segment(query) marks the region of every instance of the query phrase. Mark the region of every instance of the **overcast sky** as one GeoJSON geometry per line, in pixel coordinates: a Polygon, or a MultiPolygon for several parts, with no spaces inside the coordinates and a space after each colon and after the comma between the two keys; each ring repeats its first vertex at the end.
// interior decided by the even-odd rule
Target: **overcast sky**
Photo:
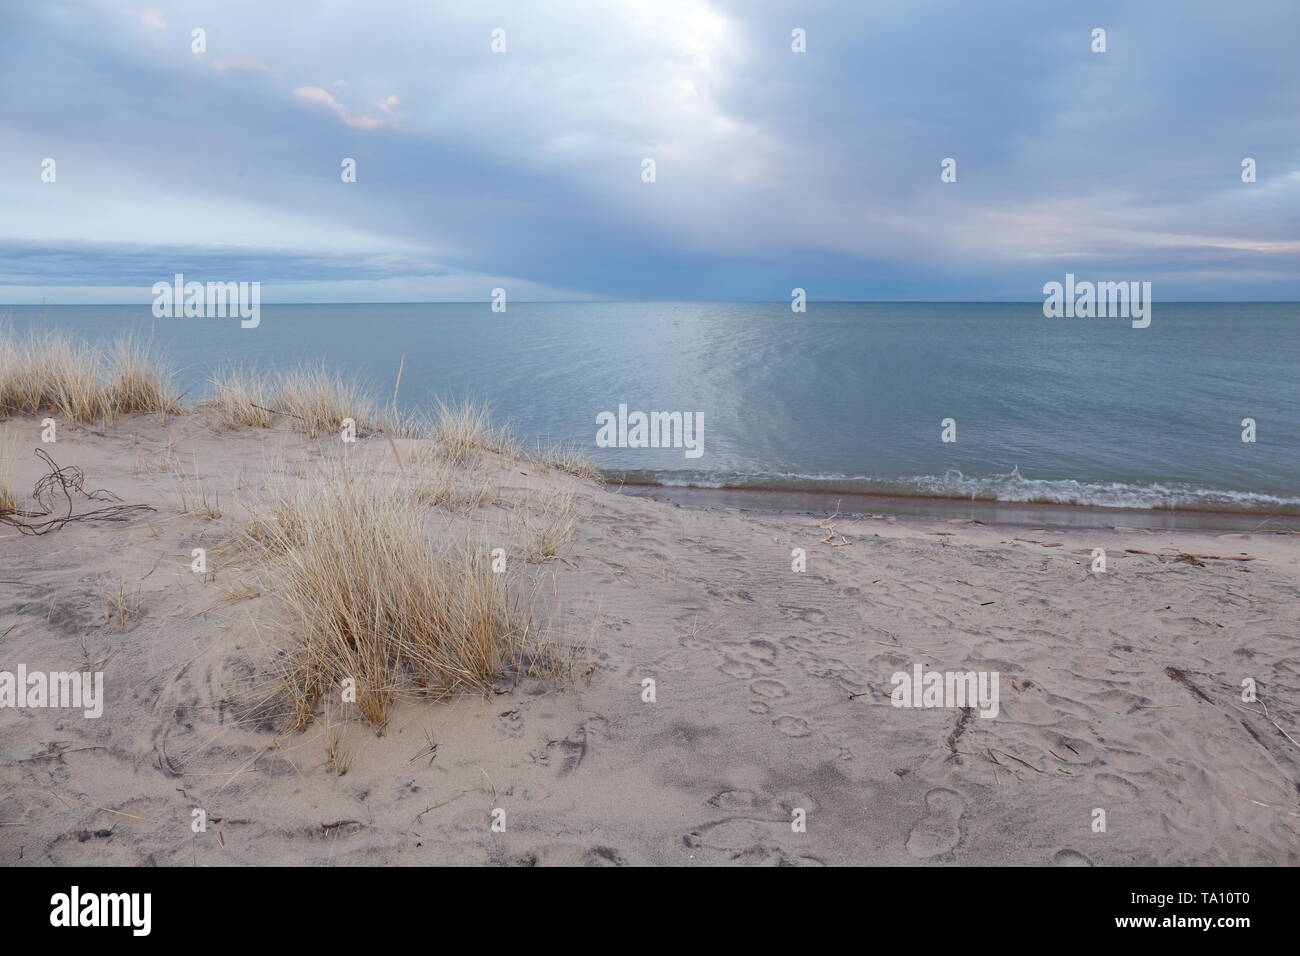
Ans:
{"type": "Polygon", "coordinates": [[[149,302],[152,283],[183,271],[188,279],[262,281],[264,302],[485,300],[498,285],[514,299],[786,299],[797,285],[813,299],[1038,299],[1053,278],[1151,280],[1156,299],[1300,299],[1300,3],[1295,1],[852,0],[806,3],[752,0],[550,0],[330,3],[210,0],[175,3],[34,0],[0,4],[0,303],[149,302]],[[944,157],[957,160],[957,182],[939,181],[944,157]],[[357,183],[340,182],[343,158],[356,159],[357,183]],[[1242,158],[1257,160],[1257,183],[1242,183],[1242,158]],[[806,30],[807,53],[791,52],[792,29],[806,30]],[[1095,27],[1106,29],[1107,53],[1091,52],[1095,27]],[[191,51],[193,29],[206,30],[206,53],[191,51]],[[641,181],[645,157],[656,160],[656,183],[641,181]],[[492,30],[505,29],[506,52],[492,52],[492,30]],[[56,182],[41,182],[44,159],[55,159],[56,182]]]}

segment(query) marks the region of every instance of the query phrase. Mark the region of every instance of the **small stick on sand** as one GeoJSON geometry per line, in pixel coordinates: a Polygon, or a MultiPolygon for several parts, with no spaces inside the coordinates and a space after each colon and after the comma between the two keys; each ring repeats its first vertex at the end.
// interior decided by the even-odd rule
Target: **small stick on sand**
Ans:
{"type": "Polygon", "coordinates": [[[301,416],[294,414],[258,405],[254,403],[250,403],[253,407],[273,414],[284,415],[306,422],[307,420],[301,416]]]}
{"type": "MultiPolygon", "coordinates": [[[[139,821],[154,824],[158,823],[158,821],[115,810],[97,805],[81,799],[73,797],[73,800],[91,808],[101,811],[139,821]]],[[[62,796],[52,789],[46,788],[47,792],[67,805],[67,801],[62,796]]]]}
{"type": "MultiPolygon", "coordinates": [[[[1267,706],[1264,703],[1262,698],[1257,699],[1264,711],[1264,717],[1289,741],[1295,746],[1300,747],[1300,742],[1298,742],[1269,714],[1267,706]]],[[[1253,715],[1257,715],[1257,713],[1246,708],[1240,706],[1234,702],[1229,701],[1234,708],[1242,712],[1253,715]]]]}
{"type": "Polygon", "coordinates": [[[1000,750],[993,751],[993,748],[989,748],[992,752],[1001,753],[1002,755],[1014,760],[1042,774],[1044,771],[1036,767],[1023,759],[1016,756],[1000,750]]]}
{"type": "Polygon", "coordinates": [[[459,799],[470,791],[462,791],[458,795],[442,802],[431,806],[422,811],[416,816],[415,821],[418,823],[424,815],[431,811],[447,805],[459,799]]]}

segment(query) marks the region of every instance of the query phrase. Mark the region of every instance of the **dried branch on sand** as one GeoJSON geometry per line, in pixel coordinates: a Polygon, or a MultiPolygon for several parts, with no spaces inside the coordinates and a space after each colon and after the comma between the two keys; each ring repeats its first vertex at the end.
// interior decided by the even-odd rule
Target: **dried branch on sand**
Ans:
{"type": "Polygon", "coordinates": [[[11,525],[24,534],[39,535],[59,529],[74,521],[97,520],[122,520],[135,513],[155,510],[152,506],[116,504],[85,512],[75,513],[74,497],[92,501],[121,500],[103,489],[87,492],[84,488],[85,473],[76,466],[61,467],[41,448],[34,453],[49,465],[50,472],[38,480],[31,494],[42,510],[15,510],[0,511],[0,524],[11,525]]]}

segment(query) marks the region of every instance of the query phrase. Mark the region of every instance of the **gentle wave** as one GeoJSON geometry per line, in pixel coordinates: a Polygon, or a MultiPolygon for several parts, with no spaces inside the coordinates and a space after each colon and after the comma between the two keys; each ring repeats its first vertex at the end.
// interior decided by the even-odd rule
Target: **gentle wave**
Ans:
{"type": "Polygon", "coordinates": [[[713,489],[749,489],[773,491],[829,492],[1066,505],[1123,509],[1232,511],[1280,514],[1300,514],[1300,498],[1242,491],[1199,487],[1177,482],[1133,483],[1118,482],[1096,483],[1065,479],[1027,479],[1015,469],[1008,473],[972,477],[955,470],[940,476],[918,476],[891,478],[861,475],[783,473],[747,474],[688,471],[664,471],[620,472],[616,475],[628,483],[713,489]]]}

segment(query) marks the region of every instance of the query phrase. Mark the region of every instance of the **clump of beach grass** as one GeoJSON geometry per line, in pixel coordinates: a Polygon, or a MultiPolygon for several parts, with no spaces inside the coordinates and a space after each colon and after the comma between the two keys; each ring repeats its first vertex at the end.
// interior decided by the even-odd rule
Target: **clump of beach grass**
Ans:
{"type": "Polygon", "coordinates": [[[124,630],[143,615],[144,609],[139,587],[133,592],[128,590],[124,578],[119,577],[116,589],[105,597],[104,617],[120,630],[124,630]]]}
{"type": "Polygon", "coordinates": [[[265,492],[261,498],[246,505],[248,518],[243,530],[243,536],[248,543],[254,544],[272,554],[280,555],[290,548],[306,544],[306,527],[302,517],[301,493],[296,493],[286,484],[281,484],[265,492]]]}
{"type": "Polygon", "coordinates": [[[469,400],[456,404],[438,403],[431,434],[451,462],[460,467],[476,463],[480,451],[490,451],[512,458],[518,458],[520,454],[518,443],[506,426],[493,426],[490,409],[485,405],[469,400]]]}
{"type": "Polygon", "coordinates": [[[272,427],[275,415],[284,416],[287,425],[311,438],[342,431],[345,421],[351,420],[359,437],[366,432],[381,431],[391,436],[406,437],[420,435],[428,430],[417,414],[402,414],[394,402],[393,408],[381,407],[357,380],[329,371],[323,366],[289,368],[268,374],[240,367],[224,369],[212,379],[212,396],[206,404],[216,411],[217,425],[221,429],[263,428],[272,427]]]}
{"type": "Polygon", "coordinates": [[[0,342],[0,412],[7,414],[52,412],[72,422],[90,423],[111,413],[104,381],[102,356],[99,350],[85,345],[78,347],[67,335],[38,329],[22,337],[8,332],[0,342]]]}
{"type": "Polygon", "coordinates": [[[207,488],[200,477],[187,475],[176,461],[167,469],[175,472],[177,479],[178,513],[182,515],[192,515],[208,520],[216,520],[222,516],[219,495],[207,488]]]}
{"type": "Polygon", "coordinates": [[[542,450],[533,456],[534,460],[545,466],[565,472],[581,479],[603,483],[605,479],[601,470],[585,451],[573,444],[560,444],[542,450]]]}
{"type": "Polygon", "coordinates": [[[325,765],[327,769],[341,777],[350,770],[356,753],[355,747],[344,742],[348,724],[335,724],[331,719],[327,708],[324,723],[325,765]]]}
{"type": "Polygon", "coordinates": [[[280,375],[274,397],[274,410],[296,420],[294,426],[314,439],[319,433],[341,431],[345,420],[351,419],[358,432],[379,425],[375,402],[364,391],[359,383],[318,366],[287,370],[280,375]]]}
{"type": "Polygon", "coordinates": [[[125,337],[115,342],[110,353],[106,403],[113,413],[129,414],[144,413],[156,414],[162,422],[170,415],[182,414],[183,407],[173,388],[170,375],[153,357],[145,345],[133,337],[125,337]]]}
{"type": "Polygon", "coordinates": [[[111,421],[116,414],[154,413],[164,416],[184,411],[171,386],[171,376],[143,343],[130,337],[121,339],[107,350],[61,333],[38,328],[21,336],[10,330],[0,334],[0,415],[53,413],[68,422],[87,424],[97,421],[111,421]]]}
{"type": "Polygon", "coordinates": [[[254,370],[239,367],[220,370],[212,380],[213,396],[207,405],[215,409],[218,427],[228,430],[247,428],[270,428],[272,423],[267,388],[262,377],[254,370]]]}
{"type": "Polygon", "coordinates": [[[268,550],[271,587],[287,610],[289,639],[279,662],[297,728],[309,724],[323,695],[339,693],[340,686],[354,687],[356,707],[373,725],[384,726],[396,695],[417,690],[439,696],[465,692],[488,693],[493,681],[530,654],[536,640],[530,612],[512,589],[509,575],[493,573],[486,551],[464,545],[435,550],[426,533],[426,513],[411,492],[394,483],[355,476],[343,465],[335,465],[276,495],[254,520],[249,537],[268,550]]]}
{"type": "Polygon", "coordinates": [[[524,522],[529,538],[527,554],[529,561],[537,563],[553,560],[573,537],[576,523],[575,495],[570,492],[559,492],[547,495],[537,513],[524,518],[524,522]]]}

